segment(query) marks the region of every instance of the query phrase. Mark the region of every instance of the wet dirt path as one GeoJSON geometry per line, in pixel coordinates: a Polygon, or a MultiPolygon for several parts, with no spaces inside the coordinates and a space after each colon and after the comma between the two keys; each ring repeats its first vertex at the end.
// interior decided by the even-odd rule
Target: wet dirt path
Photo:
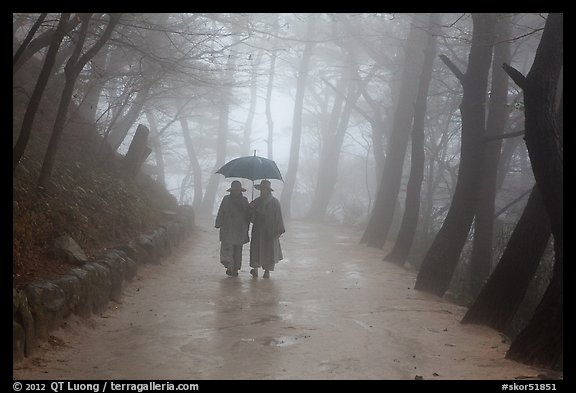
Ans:
{"type": "Polygon", "coordinates": [[[137,278],[126,286],[120,303],[111,302],[108,310],[87,320],[71,319],[67,327],[54,333],[52,344],[46,342],[37,353],[13,369],[14,379],[387,379],[511,379],[519,377],[535,377],[541,370],[503,359],[508,346],[494,329],[458,323],[466,309],[413,289],[416,273],[382,261],[383,251],[357,244],[361,233],[355,230],[293,221],[287,225],[287,233],[281,238],[285,259],[278,264],[270,279],[252,279],[248,266],[248,247],[245,245],[243,266],[238,277],[227,277],[218,261],[219,247],[217,232],[208,221],[201,223],[184,245],[160,265],[141,266],[137,278]]]}

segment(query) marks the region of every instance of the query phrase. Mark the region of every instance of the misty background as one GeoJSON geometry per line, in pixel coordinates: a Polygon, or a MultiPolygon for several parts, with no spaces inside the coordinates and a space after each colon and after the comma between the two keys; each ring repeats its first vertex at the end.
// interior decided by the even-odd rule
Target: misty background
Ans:
{"type": "MultiPolygon", "coordinates": [[[[502,258],[529,201],[536,198],[535,160],[529,152],[527,117],[523,89],[507,74],[529,75],[542,41],[548,14],[528,13],[195,13],[50,14],[13,13],[14,79],[14,102],[30,103],[27,115],[13,126],[14,173],[25,152],[39,100],[39,85],[51,87],[59,101],[52,138],[37,183],[42,190],[49,188],[53,162],[66,159],[57,155],[59,136],[81,127],[91,127],[99,161],[129,154],[139,128],[146,133],[140,169],[170,192],[179,204],[190,205],[197,217],[211,218],[232,180],[215,172],[230,159],[256,154],[276,161],[284,180],[271,180],[275,195],[281,202],[285,221],[302,220],[355,227],[364,232],[359,242],[383,249],[386,260],[420,270],[419,287],[442,296],[448,289],[456,301],[470,306],[502,258]],[[437,274],[432,267],[437,260],[445,261],[437,274]]],[[[533,299],[518,327],[506,322],[509,331],[520,331],[542,297],[552,277],[555,250],[548,224],[538,217],[539,245],[529,279],[533,299]]],[[[562,70],[557,78],[553,71],[533,75],[554,75],[555,107],[562,114],[562,70]]],[[[248,199],[252,199],[252,182],[241,178],[248,199]]],[[[549,207],[552,199],[542,195],[549,207]]]]}

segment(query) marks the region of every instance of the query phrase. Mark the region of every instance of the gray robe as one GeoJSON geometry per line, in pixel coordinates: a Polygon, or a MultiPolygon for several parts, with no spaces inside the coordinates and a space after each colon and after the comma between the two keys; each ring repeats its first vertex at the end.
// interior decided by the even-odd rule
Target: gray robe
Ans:
{"type": "Polygon", "coordinates": [[[230,194],[224,197],[220,205],[215,222],[215,227],[220,229],[219,236],[219,240],[223,243],[235,245],[241,245],[249,242],[248,232],[250,221],[248,199],[244,196],[235,197],[230,194]]]}
{"type": "Polygon", "coordinates": [[[278,261],[283,259],[279,238],[285,231],[280,204],[278,200],[270,194],[265,197],[257,197],[250,203],[251,217],[253,224],[251,233],[250,254],[250,266],[254,268],[262,267],[266,270],[273,271],[275,265],[278,261]]]}

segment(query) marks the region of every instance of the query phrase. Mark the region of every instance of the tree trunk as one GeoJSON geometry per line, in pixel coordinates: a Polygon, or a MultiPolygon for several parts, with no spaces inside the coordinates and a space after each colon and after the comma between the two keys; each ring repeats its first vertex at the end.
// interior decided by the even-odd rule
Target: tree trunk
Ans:
{"type": "Polygon", "coordinates": [[[62,13],[55,32],[52,36],[52,41],[49,47],[41,70],[33,92],[27,107],[23,120],[20,132],[16,143],[13,149],[13,175],[23,155],[29,140],[31,133],[33,122],[46,86],[48,82],[54,64],[55,58],[65,33],[65,28],[71,13],[62,13]]]}
{"type": "Polygon", "coordinates": [[[462,323],[471,323],[484,324],[502,332],[515,314],[523,299],[548,243],[551,232],[548,216],[539,191],[536,185],[532,190],[521,217],[517,223],[498,264],[480,293],[462,319],[462,323]]]}
{"type": "Polygon", "coordinates": [[[515,82],[521,87],[524,93],[525,111],[525,138],[536,182],[547,210],[554,240],[555,261],[551,283],[546,291],[531,320],[523,331],[516,337],[507,353],[507,358],[530,364],[551,367],[561,366],[563,351],[563,174],[562,99],[557,96],[563,64],[563,13],[550,13],[547,18],[543,34],[531,70],[525,78],[516,70],[504,63],[504,68],[515,82]]]}
{"type": "Polygon", "coordinates": [[[385,243],[392,224],[395,209],[401,184],[404,160],[412,125],[414,110],[413,104],[417,94],[419,77],[421,73],[424,56],[423,50],[426,42],[426,35],[421,27],[422,23],[416,20],[412,24],[406,43],[405,57],[401,85],[395,111],[392,130],[387,148],[383,171],[371,215],[366,229],[361,239],[361,243],[365,243],[370,247],[382,248],[385,243]]]}
{"type": "Polygon", "coordinates": [[[153,114],[150,110],[146,110],[145,114],[150,126],[150,134],[149,141],[152,146],[152,149],[154,152],[156,163],[156,173],[158,177],[158,181],[165,187],[166,186],[165,177],[165,166],[163,156],[162,147],[160,139],[161,134],[159,132],[157,123],[156,119],[153,114]]]}
{"type": "Polygon", "coordinates": [[[434,61],[436,54],[436,37],[439,32],[439,17],[437,13],[431,13],[429,19],[429,32],[425,53],[425,57],[420,77],[418,91],[414,109],[414,118],[412,131],[411,154],[411,169],[407,186],[405,208],[399,232],[394,246],[388,255],[383,259],[400,265],[404,265],[413,242],[417,227],[420,208],[420,196],[424,172],[425,159],[424,144],[425,135],[424,131],[428,92],[432,77],[434,61]]]}
{"type": "Polygon", "coordinates": [[[185,143],[186,148],[190,162],[190,166],[193,172],[194,190],[194,195],[192,205],[193,210],[197,212],[200,211],[201,207],[203,190],[202,185],[202,172],[194,147],[190,134],[188,123],[186,118],[182,117],[180,120],[183,136],[185,143]]]}
{"type": "Polygon", "coordinates": [[[135,178],[139,171],[142,164],[148,156],[151,150],[148,146],[148,143],[150,131],[146,126],[139,124],[133,138],[128,150],[123,160],[123,166],[124,172],[129,179],[135,178]]]}
{"type": "MultiPolygon", "coordinates": [[[[29,44],[19,57],[16,62],[13,63],[13,75],[21,68],[24,63],[28,60],[36,53],[47,46],[51,44],[53,37],[58,30],[58,26],[55,30],[50,30],[40,35],[34,39],[29,44]]],[[[79,24],[80,18],[74,17],[71,19],[69,19],[65,25],[60,27],[61,34],[65,35],[69,33],[79,24]]]]}
{"type": "MultiPolygon", "coordinates": [[[[222,87],[220,98],[220,105],[217,142],[216,151],[216,162],[204,194],[202,204],[201,214],[212,215],[217,190],[221,177],[216,171],[225,164],[226,158],[226,149],[229,129],[228,129],[230,106],[230,102],[232,91],[231,87],[226,88],[222,87]]],[[[224,86],[231,86],[234,78],[234,71],[236,60],[236,55],[233,51],[229,56],[227,61],[226,70],[224,77],[224,86]]]]}
{"type": "Polygon", "coordinates": [[[474,215],[480,182],[485,128],[485,106],[488,77],[492,55],[495,22],[494,15],[489,13],[478,14],[472,14],[474,25],[472,43],[467,72],[463,75],[445,56],[441,57],[461,81],[463,88],[463,96],[460,108],[462,123],[461,152],[458,176],[451,204],[445,220],[423,260],[416,281],[415,289],[433,293],[442,297],[448,288],[462,249],[467,239],[474,215]]]}
{"type": "Polygon", "coordinates": [[[290,149],[289,162],[280,199],[284,217],[289,219],[291,216],[291,200],[296,180],[300,150],[300,145],[302,130],[302,120],[304,97],[309,65],[312,54],[312,49],[314,45],[312,41],[315,23],[315,16],[312,14],[308,14],[307,38],[298,73],[296,93],[293,116],[293,125],[290,149]]]}
{"type": "MultiPolygon", "coordinates": [[[[266,115],[268,131],[267,146],[268,153],[267,157],[273,161],[274,124],[272,116],[271,108],[272,100],[272,93],[274,86],[275,66],[277,57],[277,53],[276,46],[277,41],[275,38],[274,42],[271,56],[269,74],[266,97],[266,115]]],[[[279,18],[278,14],[274,14],[275,16],[272,25],[273,29],[271,30],[276,34],[278,33],[279,23],[279,18]]]]}
{"type": "Polygon", "coordinates": [[[247,156],[250,152],[251,138],[253,123],[257,101],[258,81],[258,71],[259,67],[262,57],[262,51],[259,51],[254,62],[252,66],[251,80],[250,85],[250,101],[247,118],[245,123],[243,135],[243,140],[241,150],[241,156],[247,156]]]}
{"type": "Polygon", "coordinates": [[[329,128],[327,132],[331,133],[325,141],[323,153],[320,159],[317,185],[312,204],[308,217],[314,220],[322,221],[325,217],[326,211],[335,189],[338,178],[338,165],[345,135],[348,128],[350,117],[354,107],[357,101],[360,96],[360,92],[357,85],[364,82],[360,80],[355,83],[351,72],[349,77],[348,90],[343,109],[340,116],[336,116],[338,120],[335,128],[329,128]]]}
{"type": "Polygon", "coordinates": [[[45,19],[48,13],[41,13],[29,31],[27,35],[13,56],[13,74],[15,74],[14,66],[18,60],[33,38],[36,32],[42,23],[45,19]]]}
{"type": "Polygon", "coordinates": [[[110,19],[101,37],[80,57],[83,47],[91,17],[91,14],[82,14],[81,28],[74,52],[68,61],[65,68],[66,82],[62,94],[50,140],[44,158],[38,181],[39,188],[46,188],[48,184],[51,174],[59,144],[64,128],[69,105],[74,91],[74,86],[79,74],[86,64],[101,48],[110,37],[114,29],[120,18],[120,14],[110,14],[110,19]]]}
{"type": "MultiPolygon", "coordinates": [[[[502,140],[498,139],[486,142],[484,154],[483,172],[475,215],[474,226],[474,237],[470,265],[470,289],[472,297],[476,297],[491,272],[492,262],[492,250],[497,171],[500,155],[502,140]]],[[[489,105],[489,111],[486,127],[486,136],[495,136],[500,135],[504,132],[508,115],[508,77],[500,65],[510,61],[510,48],[511,22],[507,19],[511,16],[500,13],[497,17],[496,32],[496,39],[499,44],[495,46],[492,67],[492,78],[489,105]]]]}
{"type": "Polygon", "coordinates": [[[141,89],[137,93],[132,104],[124,116],[123,116],[117,120],[115,126],[110,131],[106,138],[106,142],[107,144],[113,152],[117,151],[126,137],[129,131],[135,123],[139,116],[140,116],[145,103],[149,96],[151,88],[151,81],[144,81],[141,89]]]}

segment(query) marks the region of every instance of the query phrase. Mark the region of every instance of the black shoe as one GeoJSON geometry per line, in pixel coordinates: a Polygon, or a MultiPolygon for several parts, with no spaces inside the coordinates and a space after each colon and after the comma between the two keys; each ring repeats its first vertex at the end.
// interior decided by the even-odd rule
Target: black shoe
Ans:
{"type": "Polygon", "coordinates": [[[270,275],[269,271],[266,270],[263,275],[263,279],[264,278],[266,279],[270,277],[270,275]]]}
{"type": "Polygon", "coordinates": [[[257,278],[258,277],[258,273],[256,269],[252,269],[250,270],[250,274],[251,274],[253,278],[257,278]]]}
{"type": "Polygon", "coordinates": [[[233,276],[234,275],[231,269],[228,268],[226,271],[226,275],[231,276],[233,276]]]}

